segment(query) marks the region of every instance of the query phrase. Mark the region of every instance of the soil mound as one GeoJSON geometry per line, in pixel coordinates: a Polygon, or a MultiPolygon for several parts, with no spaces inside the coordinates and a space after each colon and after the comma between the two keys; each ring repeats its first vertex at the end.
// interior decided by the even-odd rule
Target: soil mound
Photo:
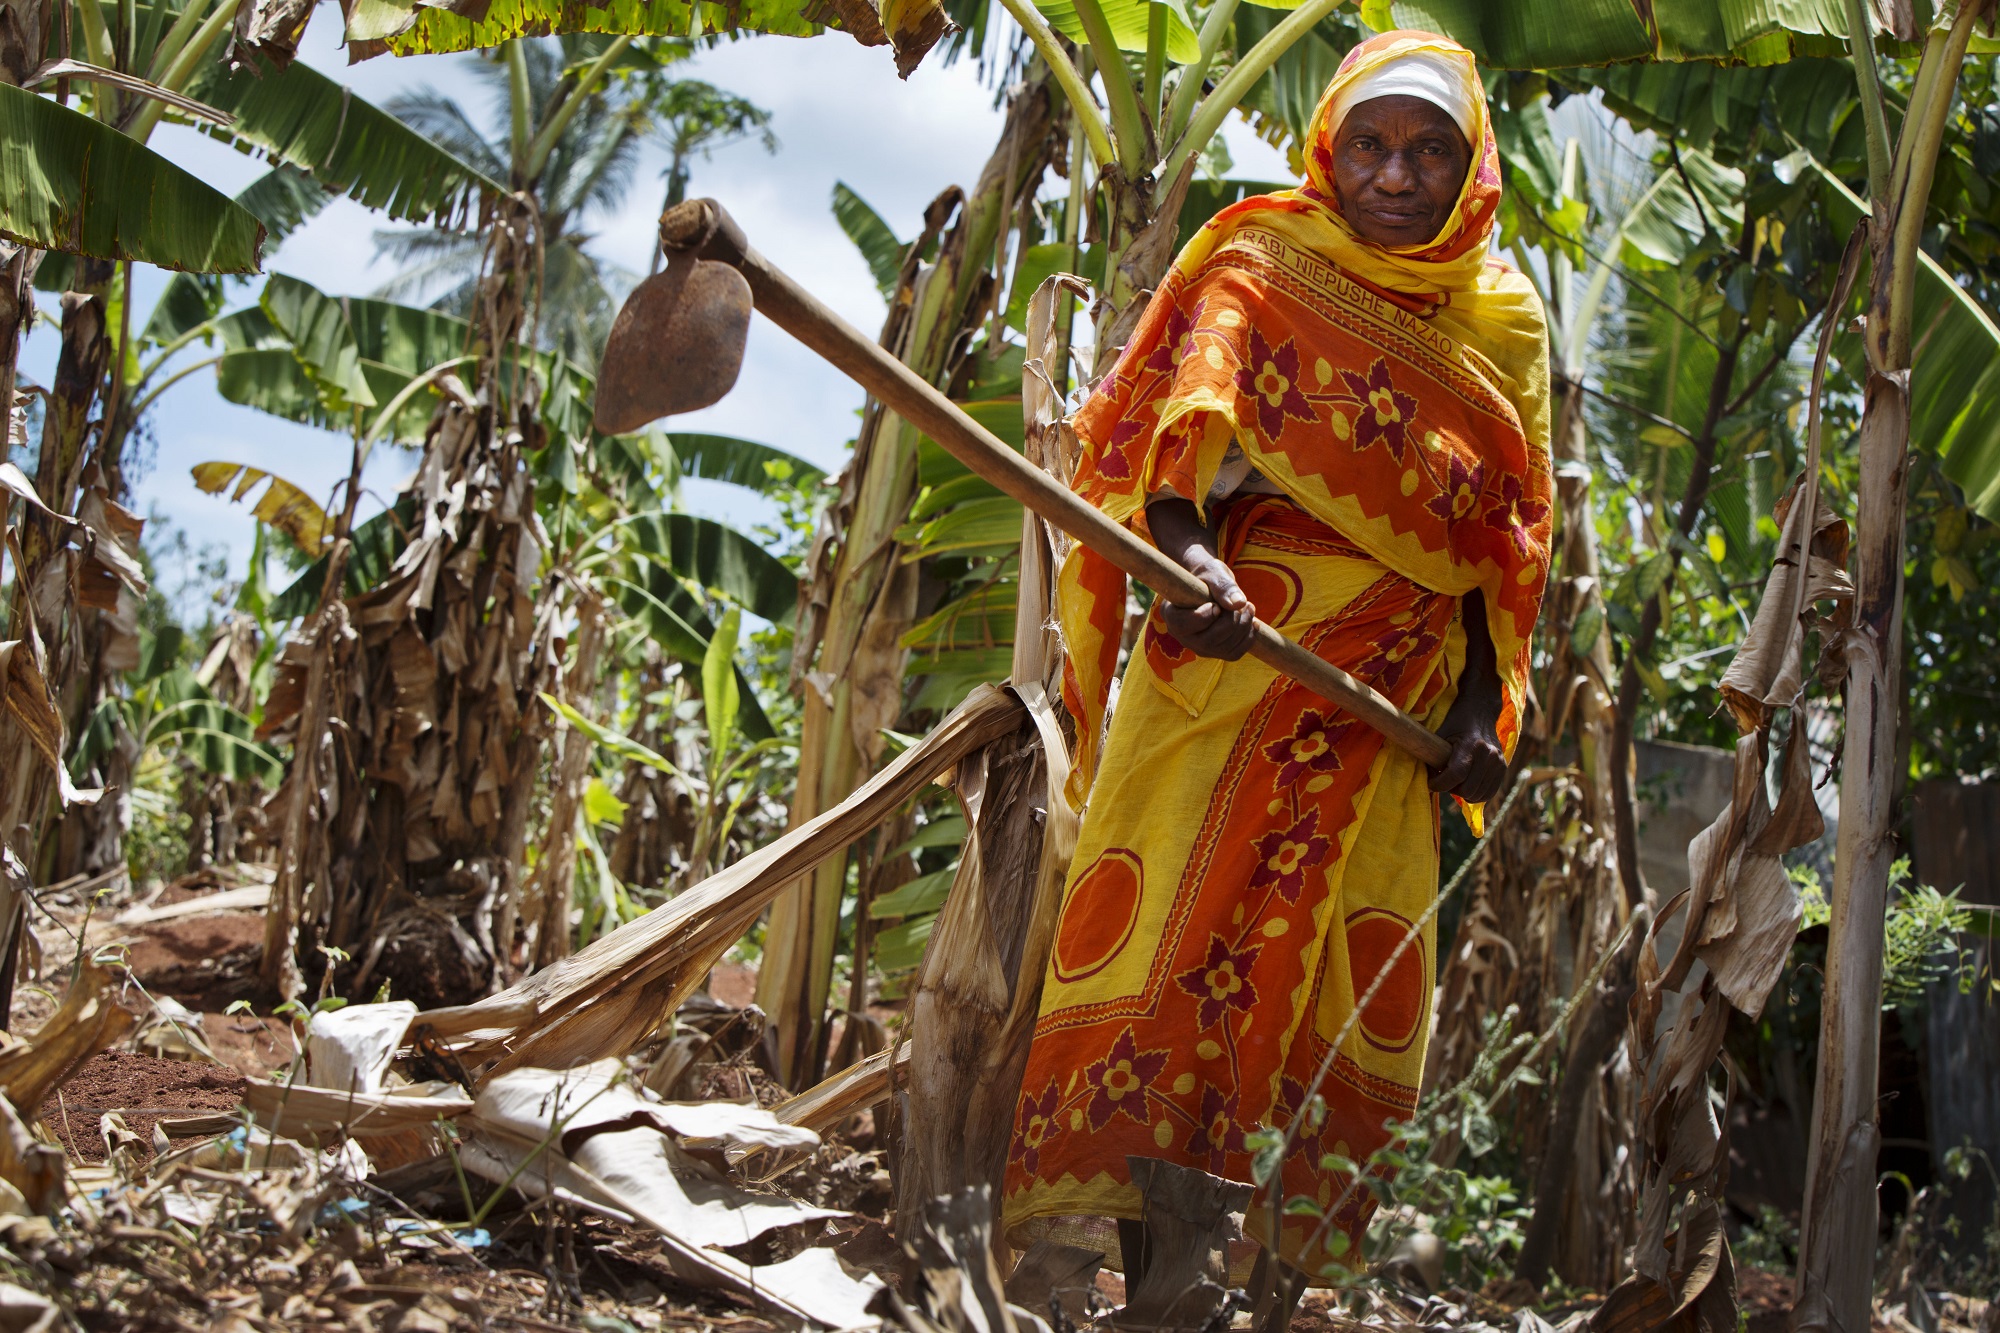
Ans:
{"type": "Polygon", "coordinates": [[[149,1144],[157,1121],[235,1109],[241,1101],[244,1079],[235,1072],[203,1063],[163,1059],[125,1051],[106,1051],[83,1063],[41,1107],[38,1115],[76,1161],[102,1162],[106,1154],[99,1123],[105,1112],[119,1111],[127,1126],[149,1144]]]}

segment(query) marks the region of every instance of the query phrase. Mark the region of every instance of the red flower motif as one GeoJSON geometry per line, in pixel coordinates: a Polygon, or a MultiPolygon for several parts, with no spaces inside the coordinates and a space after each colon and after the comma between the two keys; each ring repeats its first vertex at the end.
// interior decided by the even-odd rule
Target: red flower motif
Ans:
{"type": "Polygon", "coordinates": [[[1278,788],[1289,786],[1308,774],[1330,773],[1341,768],[1342,763],[1336,747],[1354,726],[1352,720],[1334,721],[1318,710],[1308,709],[1302,713],[1292,735],[1262,747],[1264,756],[1281,767],[1273,785],[1278,788]]]}
{"type": "Polygon", "coordinates": [[[1356,452],[1381,442],[1386,444],[1397,463],[1403,463],[1410,442],[1412,426],[1418,407],[1415,397],[1394,387],[1386,358],[1378,358],[1371,366],[1366,377],[1344,368],[1339,372],[1349,392],[1361,405],[1352,426],[1356,452]]]}
{"type": "Polygon", "coordinates": [[[1374,651],[1357,669],[1356,674],[1372,681],[1378,689],[1392,689],[1399,681],[1408,663],[1424,659],[1441,641],[1441,636],[1429,628],[1421,613],[1416,613],[1406,626],[1391,628],[1371,641],[1374,651]]]}
{"type": "Polygon", "coordinates": [[[1195,348],[1194,333],[1200,324],[1206,303],[1204,299],[1185,312],[1177,305],[1170,311],[1167,328],[1164,335],[1143,364],[1148,371],[1172,372],[1195,348]]]}
{"type": "Polygon", "coordinates": [[[1161,615],[1156,611],[1148,616],[1144,633],[1146,651],[1156,670],[1164,675],[1171,675],[1175,669],[1194,659],[1194,654],[1172,634],[1165,629],[1161,615]]]}
{"type": "Polygon", "coordinates": [[[1532,528],[1548,516],[1551,507],[1544,501],[1525,497],[1523,482],[1520,476],[1511,473],[1502,477],[1497,496],[1484,515],[1484,524],[1510,535],[1518,553],[1525,558],[1533,549],[1532,528]]]}
{"type": "Polygon", "coordinates": [[[1056,1117],[1059,1095],[1056,1081],[1052,1078],[1043,1092],[1037,1097],[1023,1097],[1019,1113],[1019,1121],[1011,1155],[1020,1160],[1029,1175],[1037,1172],[1039,1164],[1039,1148],[1050,1138],[1061,1131],[1056,1117]]]}
{"type": "Polygon", "coordinates": [[[1311,422],[1319,418],[1298,386],[1300,356],[1294,340],[1288,339],[1273,349],[1254,326],[1249,333],[1249,362],[1235,372],[1235,385],[1240,393],[1255,400],[1259,428],[1268,441],[1277,441],[1288,418],[1311,422]]]}
{"type": "Polygon", "coordinates": [[[1320,813],[1316,808],[1308,810],[1302,818],[1287,830],[1270,832],[1256,841],[1255,848],[1259,862],[1249,884],[1253,888],[1271,885],[1289,903],[1296,903],[1305,885],[1305,871],[1324,860],[1332,846],[1330,839],[1316,833],[1320,813]]]}
{"type": "Polygon", "coordinates": [[[1125,449],[1144,435],[1146,428],[1143,422],[1127,417],[1116,424],[1097,466],[1098,473],[1107,478],[1122,480],[1128,479],[1133,475],[1131,462],[1125,449]]]}
{"type": "Polygon", "coordinates": [[[1202,963],[1174,978],[1177,985],[1187,993],[1200,999],[1197,1019],[1198,1027],[1204,1030],[1213,1026],[1230,1010],[1250,1010],[1257,1001],[1257,991],[1248,975],[1261,951],[1261,946],[1253,945],[1235,952],[1221,936],[1212,934],[1207,956],[1202,963]]]}
{"type": "Polygon", "coordinates": [[[1466,518],[1475,506],[1484,483],[1485,463],[1476,459],[1469,463],[1454,450],[1449,456],[1447,485],[1442,491],[1425,502],[1425,508],[1442,521],[1449,523],[1466,518]]]}
{"type": "Polygon", "coordinates": [[[1116,1115],[1122,1113],[1141,1125],[1149,1123],[1146,1088],[1164,1068],[1171,1052],[1166,1049],[1141,1051],[1136,1048],[1135,1029],[1129,1025],[1116,1040],[1107,1056],[1086,1068],[1085,1078],[1093,1092],[1086,1109],[1086,1118],[1093,1132],[1103,1130],[1116,1115]]]}
{"type": "Polygon", "coordinates": [[[1226,1096],[1212,1085],[1204,1085],[1199,1123],[1184,1146],[1186,1153],[1207,1155],[1209,1172],[1219,1174],[1223,1171],[1225,1154],[1246,1152],[1245,1137],[1238,1121],[1239,1094],[1233,1093],[1226,1096]]]}

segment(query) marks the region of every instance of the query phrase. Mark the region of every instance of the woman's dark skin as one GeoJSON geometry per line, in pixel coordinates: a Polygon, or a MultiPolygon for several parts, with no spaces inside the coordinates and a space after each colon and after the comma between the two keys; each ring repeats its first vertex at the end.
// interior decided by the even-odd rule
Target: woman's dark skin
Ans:
{"type": "MultiPolygon", "coordinates": [[[[1343,216],[1364,239],[1389,247],[1423,244],[1437,235],[1456,200],[1470,164],[1470,148],[1447,112],[1422,99],[1398,96],[1373,99],[1354,107],[1344,119],[1334,153],[1335,181],[1343,216]]],[[[1255,611],[1217,551],[1216,534],[1201,521],[1191,500],[1169,497],[1149,502],[1146,519],[1156,545],[1200,579],[1210,591],[1210,601],[1188,609],[1163,603],[1162,612],[1169,633],[1198,655],[1236,661],[1249,649],[1255,611]]],[[[1456,698],[1438,733],[1454,745],[1448,764],[1431,772],[1430,788],[1477,803],[1497,796],[1506,768],[1497,734],[1502,692],[1482,598],[1475,593],[1460,600],[1468,648],[1456,698]]]]}
{"type": "Polygon", "coordinates": [[[1342,216],[1363,239],[1388,248],[1422,245],[1438,235],[1457,200],[1471,164],[1471,148],[1449,114],[1432,103],[1411,96],[1389,96],[1362,102],[1350,110],[1341,124],[1333,154],[1334,182],[1342,216]]]}

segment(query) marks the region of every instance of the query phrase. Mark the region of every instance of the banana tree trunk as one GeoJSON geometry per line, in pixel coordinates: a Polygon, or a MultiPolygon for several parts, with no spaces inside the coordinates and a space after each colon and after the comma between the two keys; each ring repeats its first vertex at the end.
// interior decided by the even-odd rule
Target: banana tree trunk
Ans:
{"type": "MultiPolygon", "coordinates": [[[[1553,1269],[1573,1283],[1607,1289],[1614,1284],[1633,1229],[1630,1169],[1621,1170],[1635,1137],[1630,1079],[1607,1077],[1603,1067],[1624,1034],[1626,1011],[1635,988],[1639,931],[1630,932],[1583,1012],[1572,1019],[1557,1088],[1543,1129],[1529,1217],[1514,1275],[1540,1289],[1553,1269]]],[[[1583,881],[1558,890],[1576,898],[1580,911],[1573,975],[1587,975],[1635,905],[1621,891],[1610,766],[1615,749],[1612,668],[1604,616],[1582,386],[1569,381],[1559,401],[1554,438],[1563,577],[1553,601],[1551,686],[1547,692],[1549,742],[1567,731],[1575,737],[1584,837],[1593,844],[1582,854],[1583,881]],[[1595,624],[1583,652],[1577,652],[1578,630],[1595,624]]]]}
{"type": "MultiPolygon", "coordinates": [[[[871,404],[843,485],[843,508],[852,505],[829,582],[826,611],[814,669],[807,672],[798,782],[789,816],[792,829],[836,805],[872,774],[883,749],[883,730],[900,718],[908,652],[899,641],[914,620],[918,575],[893,534],[907,519],[917,491],[917,432],[892,414],[871,404]]],[[[1013,96],[1000,142],[942,244],[936,264],[915,277],[909,262],[881,342],[932,384],[949,384],[996,288],[988,268],[1022,191],[1039,184],[1059,133],[1045,79],[1034,81],[1013,96]]],[[[835,858],[781,896],[770,911],[757,1000],[771,1018],[770,1039],[778,1078],[788,1087],[803,1087],[817,1080],[824,1057],[826,1021],[840,908],[848,873],[846,859],[835,858]]]]}
{"type": "MultiPolygon", "coordinates": [[[[113,278],[113,266],[104,260],[79,260],[75,287],[62,295],[61,348],[45,415],[42,442],[34,483],[43,502],[60,513],[71,513],[86,466],[91,412],[103,384],[112,349],[104,295],[113,278]]],[[[75,603],[64,535],[55,520],[20,506],[19,540],[7,639],[19,641],[18,651],[33,654],[55,698],[60,699],[77,659],[71,624],[75,603]]],[[[0,715],[0,834],[35,875],[56,789],[56,777],[11,709],[0,715]]],[[[0,1023],[10,1010],[24,905],[9,883],[0,892],[0,1023]]]]}
{"type": "Polygon", "coordinates": [[[527,453],[544,443],[538,383],[519,350],[539,252],[540,213],[526,190],[506,197],[491,230],[489,270],[474,310],[475,344],[485,349],[470,392],[452,386],[434,417],[412,487],[422,521],[383,584],[348,600],[309,649],[289,651],[266,713],[265,731],[296,731],[291,798],[268,925],[265,976],[292,994],[326,948],[339,985],[357,993],[388,980],[392,993],[433,1005],[467,1001],[497,984],[514,952],[521,864],[548,720],[537,694],[552,683],[562,579],[541,580],[527,453]],[[310,684],[320,657],[351,644],[349,683],[328,700],[310,684]],[[334,795],[322,817],[309,817],[302,804],[323,790],[334,795]]]}
{"type": "MultiPolygon", "coordinates": [[[[534,915],[529,946],[534,968],[548,966],[571,952],[570,918],[576,875],[576,830],[595,742],[580,731],[571,727],[563,737],[552,788],[547,841],[533,882],[523,897],[534,915]]],[[[592,590],[584,594],[577,607],[578,629],[574,661],[564,680],[565,701],[575,706],[596,692],[605,638],[605,618],[602,598],[592,590]]]]}
{"type": "MultiPolygon", "coordinates": [[[[1962,0],[1949,31],[1929,35],[1891,164],[1882,132],[1871,133],[1871,294],[1864,336],[1869,363],[1860,431],[1852,625],[1839,649],[1846,657],[1845,739],[1817,1073],[1800,1239],[1795,1329],[1863,1333],[1869,1326],[1877,1226],[1878,1074],[1888,878],[1896,850],[1894,836],[1903,635],[1903,571],[1910,414],[1911,333],[1918,251],[1936,160],[1975,18],[1991,11],[1990,0],[1962,0]]],[[[1880,100],[1869,42],[1852,43],[1865,112],[1879,125],[1880,100]]],[[[1848,17],[1857,34],[1868,32],[1861,5],[1851,0],[1848,17]]]]}
{"type": "Polygon", "coordinates": [[[32,282],[42,251],[0,242],[0,462],[10,458],[14,444],[13,417],[19,352],[25,332],[32,327],[35,311],[32,282]]]}
{"type": "MultiPolygon", "coordinates": [[[[971,831],[956,876],[912,987],[910,1073],[901,1113],[902,1145],[896,1166],[897,1216],[908,1230],[931,1199],[984,1185],[997,1209],[1018,1096],[1079,821],[1063,794],[1070,770],[1070,740],[1057,703],[1063,658],[1052,624],[1066,538],[1030,512],[1023,521],[1011,680],[1029,711],[1023,727],[960,763],[955,786],[971,831]]],[[[1066,484],[1071,469],[1056,421],[1061,405],[1033,373],[1055,354],[1054,311],[1060,306],[1066,324],[1070,295],[1061,279],[1051,279],[1030,303],[1028,359],[1023,398],[1027,457],[1066,484]]]]}

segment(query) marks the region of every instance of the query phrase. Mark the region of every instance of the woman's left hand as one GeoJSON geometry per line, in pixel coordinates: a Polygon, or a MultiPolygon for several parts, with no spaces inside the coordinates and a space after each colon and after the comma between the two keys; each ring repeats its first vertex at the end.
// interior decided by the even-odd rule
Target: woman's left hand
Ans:
{"type": "Polygon", "coordinates": [[[1469,803],[1480,804],[1497,795],[1504,780],[1507,766],[1500,743],[1491,725],[1469,719],[1455,727],[1456,719],[1448,718],[1439,733],[1453,744],[1451,757],[1443,768],[1433,770],[1429,782],[1430,790],[1442,794],[1454,794],[1469,803]]]}

